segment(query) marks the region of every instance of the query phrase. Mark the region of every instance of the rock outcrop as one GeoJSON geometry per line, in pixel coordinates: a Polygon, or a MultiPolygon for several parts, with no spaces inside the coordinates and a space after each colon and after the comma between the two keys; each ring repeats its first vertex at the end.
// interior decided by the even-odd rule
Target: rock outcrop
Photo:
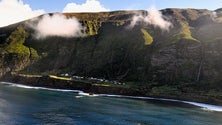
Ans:
{"type": "MultiPolygon", "coordinates": [[[[208,10],[186,9],[166,9],[161,11],[165,19],[172,23],[172,27],[167,31],[151,25],[146,25],[141,21],[133,28],[128,28],[136,12],[130,11],[122,11],[99,13],[65,13],[64,15],[68,18],[74,17],[78,18],[84,28],[82,32],[86,36],[77,38],[68,38],[52,36],[44,39],[35,39],[31,33],[35,32],[26,25],[26,21],[6,27],[0,28],[0,77],[11,73],[38,74],[46,75],[49,74],[58,74],[67,73],[73,75],[102,78],[126,82],[143,83],[158,83],[158,85],[167,85],[185,83],[194,83],[198,84],[207,83],[202,86],[203,89],[212,88],[216,91],[222,87],[221,81],[222,67],[221,68],[222,60],[222,33],[221,8],[213,12],[208,10]],[[217,13],[217,17],[212,15],[217,13]]],[[[139,11],[137,12],[146,15],[147,11],[139,11]]]]}

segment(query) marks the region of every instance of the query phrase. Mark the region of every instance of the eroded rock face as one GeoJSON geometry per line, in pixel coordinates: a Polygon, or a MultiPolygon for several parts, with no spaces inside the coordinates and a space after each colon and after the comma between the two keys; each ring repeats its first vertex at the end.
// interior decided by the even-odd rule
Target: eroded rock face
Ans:
{"type": "MultiPolygon", "coordinates": [[[[221,17],[220,10],[217,10],[218,16],[213,18],[210,10],[180,9],[166,9],[161,11],[167,20],[173,24],[169,31],[164,31],[152,25],[146,25],[141,22],[133,28],[128,28],[135,13],[136,12],[126,11],[122,11],[102,13],[79,14],[64,14],[69,18],[76,16],[84,28],[83,33],[87,36],[76,38],[68,38],[52,36],[44,39],[35,39],[32,34],[34,31],[28,27],[23,22],[7,27],[1,28],[0,32],[5,35],[0,36],[1,40],[0,59],[0,75],[2,76],[7,73],[18,72],[36,74],[57,74],[68,73],[74,75],[99,77],[113,80],[141,82],[147,83],[148,82],[173,83],[180,81],[205,81],[220,82],[222,71],[220,64],[222,64],[221,56],[222,24],[220,21],[221,17]],[[11,44],[9,39],[17,29],[18,33],[12,37],[17,38],[11,44]],[[19,47],[22,49],[12,49],[8,50],[9,47],[14,48],[19,47]],[[25,35],[23,39],[19,39],[21,35],[25,35]],[[11,59],[9,55],[16,55],[11,59]]],[[[145,11],[139,11],[140,13],[147,14],[145,11]]]]}

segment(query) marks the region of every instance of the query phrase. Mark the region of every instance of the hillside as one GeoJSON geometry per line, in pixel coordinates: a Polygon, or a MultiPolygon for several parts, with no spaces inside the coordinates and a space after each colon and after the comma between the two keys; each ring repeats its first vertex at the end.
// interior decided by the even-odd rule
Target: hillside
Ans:
{"type": "MultiPolygon", "coordinates": [[[[2,79],[11,74],[30,74],[47,75],[51,74],[58,75],[67,73],[73,76],[79,76],[101,78],[113,81],[124,82],[141,86],[148,92],[144,94],[150,95],[148,91],[155,95],[176,94],[196,92],[217,98],[221,103],[222,91],[222,66],[221,68],[222,60],[222,9],[214,10],[217,16],[213,17],[212,14],[214,12],[208,10],[186,9],[165,9],[161,11],[166,20],[170,21],[173,26],[168,30],[163,30],[152,25],[145,25],[141,22],[133,28],[127,28],[136,12],[132,11],[121,11],[98,13],[65,13],[64,15],[68,18],[76,17],[85,28],[81,32],[86,35],[83,37],[70,37],[68,38],[56,36],[52,36],[41,39],[37,39],[32,35],[34,31],[25,24],[34,20],[30,20],[1,28],[0,29],[0,75],[2,79]]],[[[146,16],[147,11],[137,11],[136,13],[141,13],[146,16]]]]}

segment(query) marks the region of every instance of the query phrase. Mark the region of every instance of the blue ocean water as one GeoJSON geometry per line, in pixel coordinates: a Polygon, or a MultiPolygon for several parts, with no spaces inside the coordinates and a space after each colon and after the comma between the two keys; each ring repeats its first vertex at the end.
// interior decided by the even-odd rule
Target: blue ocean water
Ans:
{"type": "Polygon", "coordinates": [[[82,94],[74,93],[76,91],[50,90],[40,88],[24,87],[19,87],[15,85],[11,84],[0,84],[0,125],[222,125],[222,112],[218,111],[208,110],[203,109],[203,108],[179,102],[163,100],[156,100],[138,99],[122,98],[102,96],[87,96],[86,94],[82,94]]]}

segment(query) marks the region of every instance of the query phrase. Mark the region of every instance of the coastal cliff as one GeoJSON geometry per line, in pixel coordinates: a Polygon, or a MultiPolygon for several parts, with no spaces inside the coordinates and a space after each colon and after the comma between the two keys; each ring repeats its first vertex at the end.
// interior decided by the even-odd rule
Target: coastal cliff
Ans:
{"type": "MultiPolygon", "coordinates": [[[[169,29],[163,30],[158,27],[140,22],[132,28],[129,27],[135,14],[140,13],[147,16],[147,11],[121,11],[97,13],[63,13],[68,18],[76,17],[82,26],[82,37],[68,37],[52,36],[41,39],[36,39],[34,35],[34,30],[26,24],[31,22],[35,23],[36,19],[44,17],[42,16],[38,17],[34,20],[29,20],[1,28],[0,29],[0,74],[2,81],[8,81],[22,83],[31,83],[21,79],[15,80],[12,74],[25,74],[48,75],[52,74],[56,75],[67,74],[70,76],[79,76],[100,78],[112,81],[124,82],[132,87],[138,87],[138,95],[171,97],[176,98],[191,93],[192,96],[186,96],[187,100],[192,99],[195,93],[207,98],[209,98],[221,104],[222,100],[221,82],[222,66],[222,55],[221,51],[222,47],[222,13],[221,9],[213,11],[193,9],[165,9],[161,11],[165,20],[169,21],[172,25],[169,29]]],[[[92,89],[96,92],[102,93],[101,90],[92,89]]],[[[51,84],[50,80],[46,83],[51,84]]],[[[49,14],[50,17],[55,14],[49,14]]]]}

